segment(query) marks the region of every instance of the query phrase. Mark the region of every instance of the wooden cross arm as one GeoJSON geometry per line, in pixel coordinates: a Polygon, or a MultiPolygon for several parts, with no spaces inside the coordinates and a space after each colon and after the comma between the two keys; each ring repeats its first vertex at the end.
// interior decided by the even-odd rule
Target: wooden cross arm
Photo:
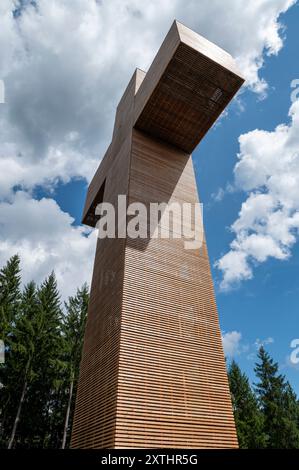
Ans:
{"type": "Polygon", "coordinates": [[[240,74],[231,55],[195,32],[175,20],[144,79],[140,86],[135,98],[135,107],[134,124],[138,129],[178,147],[188,153],[192,152],[244,82],[244,78],[240,74]]]}
{"type": "Polygon", "coordinates": [[[237,68],[234,60],[230,54],[175,20],[146,74],[137,68],[118,106],[115,121],[112,142],[89,187],[83,215],[83,223],[95,227],[96,219],[94,213],[95,207],[103,196],[103,183],[115,158],[133,127],[144,132],[153,137],[168,143],[189,154],[193,151],[242,85],[244,80],[237,68]]]}

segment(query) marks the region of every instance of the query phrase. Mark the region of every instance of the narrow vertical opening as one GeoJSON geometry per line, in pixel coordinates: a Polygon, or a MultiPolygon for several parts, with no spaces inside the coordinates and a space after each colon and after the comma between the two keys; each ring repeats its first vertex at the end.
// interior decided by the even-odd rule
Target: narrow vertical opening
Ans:
{"type": "Polygon", "coordinates": [[[96,226],[97,221],[99,220],[100,216],[95,213],[97,205],[102,203],[104,200],[105,188],[106,182],[106,178],[105,178],[97,193],[89,212],[88,215],[87,219],[85,223],[88,225],[92,226],[96,226]]]}

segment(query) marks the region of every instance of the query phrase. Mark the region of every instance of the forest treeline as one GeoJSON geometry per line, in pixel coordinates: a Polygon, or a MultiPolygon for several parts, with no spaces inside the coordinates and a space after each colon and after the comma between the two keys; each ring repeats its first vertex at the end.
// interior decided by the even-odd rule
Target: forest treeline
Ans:
{"type": "MultiPolygon", "coordinates": [[[[54,272],[39,285],[31,282],[23,286],[21,282],[20,259],[15,254],[0,271],[0,338],[5,344],[5,362],[0,364],[0,448],[65,448],[69,446],[83,339],[89,296],[87,284],[83,286],[62,305],[54,272]]],[[[299,403],[294,391],[284,375],[280,374],[278,366],[262,346],[258,352],[255,370],[256,384],[252,387],[248,378],[234,361],[228,366],[228,375],[240,448],[299,448],[299,403]]]]}
{"type": "Polygon", "coordinates": [[[54,273],[50,274],[39,287],[33,281],[21,288],[20,258],[16,255],[12,257],[0,271],[0,336],[5,346],[5,362],[0,365],[0,446],[11,448],[63,448],[69,446],[70,436],[83,338],[89,295],[87,285],[78,289],[75,296],[71,297],[62,306],[54,273]]]}
{"type": "Polygon", "coordinates": [[[240,448],[255,448],[294,449],[299,448],[299,403],[296,394],[283,374],[279,374],[279,366],[262,346],[258,351],[255,369],[256,381],[254,387],[250,385],[248,377],[240,369],[234,360],[230,365],[228,371],[230,389],[239,444],[240,448]]]}

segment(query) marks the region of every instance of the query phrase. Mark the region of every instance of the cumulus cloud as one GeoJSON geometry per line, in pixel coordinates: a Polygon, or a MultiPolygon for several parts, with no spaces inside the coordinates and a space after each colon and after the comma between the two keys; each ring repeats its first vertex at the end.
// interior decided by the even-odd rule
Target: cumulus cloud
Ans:
{"type": "Polygon", "coordinates": [[[240,136],[239,140],[240,146],[239,159],[234,170],[236,186],[247,191],[248,197],[243,203],[237,219],[232,225],[231,229],[235,236],[230,246],[230,251],[223,256],[217,261],[216,266],[222,271],[223,277],[221,284],[222,289],[228,289],[243,280],[250,279],[253,275],[253,265],[264,262],[270,257],[282,260],[288,259],[291,255],[291,249],[298,237],[299,221],[299,100],[292,104],[289,113],[291,123],[278,125],[274,131],[255,130],[240,136]]]}
{"type": "Polygon", "coordinates": [[[231,358],[237,355],[241,352],[240,344],[242,336],[241,332],[236,331],[232,331],[230,332],[224,332],[222,335],[222,341],[225,357],[227,357],[231,358]]]}
{"type": "Polygon", "coordinates": [[[128,80],[136,66],[147,69],[157,49],[174,18],[185,23],[232,53],[236,58],[249,86],[258,93],[265,91],[266,83],[258,74],[263,62],[264,54],[276,54],[282,46],[280,30],[279,15],[287,10],[296,0],[262,0],[255,2],[229,0],[225,3],[221,0],[202,0],[198,9],[198,1],[168,0],[156,0],[142,5],[136,0],[103,2],[92,0],[39,0],[33,1],[2,0],[0,8],[0,42],[5,45],[0,52],[0,76],[5,80],[7,101],[0,114],[0,157],[7,170],[6,183],[0,188],[4,194],[17,184],[26,189],[37,184],[54,183],[59,179],[65,182],[74,177],[90,178],[110,138],[115,107],[128,80]]]}
{"type": "MultiPolygon", "coordinates": [[[[136,66],[147,69],[174,18],[178,19],[227,50],[235,56],[250,88],[261,96],[268,86],[260,75],[265,54],[277,54],[283,44],[281,30],[280,15],[294,4],[296,0],[261,0],[255,3],[244,0],[201,0],[200,5],[194,0],[155,0],[145,3],[135,0],[113,0],[104,2],[99,0],[0,0],[0,78],[5,80],[6,104],[0,106],[0,195],[2,216],[1,247],[2,262],[16,250],[22,255],[27,279],[34,277],[39,280],[54,267],[66,289],[88,277],[89,270],[82,269],[82,259],[92,259],[92,237],[80,229],[73,227],[71,218],[50,200],[35,201],[24,194],[38,185],[54,186],[59,181],[66,183],[75,177],[90,179],[110,139],[115,108],[126,85],[136,66]],[[38,243],[36,233],[40,233],[39,218],[32,219],[33,215],[48,209],[50,217],[57,217],[57,223],[49,236],[46,232],[41,232],[38,243]],[[21,207],[32,222],[26,234],[17,224],[12,230],[12,213],[15,218],[22,216],[21,207]],[[15,188],[23,190],[15,196],[15,188]],[[60,235],[54,238],[54,228],[60,235]],[[61,247],[69,246],[69,251],[61,247]],[[77,256],[81,249],[81,259],[77,256]]],[[[239,255],[233,262],[243,266],[244,277],[249,275],[246,261],[239,255]]]]}
{"type": "Polygon", "coordinates": [[[23,279],[24,283],[33,279],[37,282],[41,282],[54,269],[60,290],[64,297],[74,294],[76,288],[86,282],[90,282],[94,252],[95,248],[96,232],[80,226],[73,226],[73,220],[70,215],[62,211],[53,199],[45,198],[38,201],[32,199],[24,192],[20,191],[15,194],[13,201],[0,203],[0,266],[4,265],[9,257],[16,253],[20,255],[23,269],[23,279]]]}

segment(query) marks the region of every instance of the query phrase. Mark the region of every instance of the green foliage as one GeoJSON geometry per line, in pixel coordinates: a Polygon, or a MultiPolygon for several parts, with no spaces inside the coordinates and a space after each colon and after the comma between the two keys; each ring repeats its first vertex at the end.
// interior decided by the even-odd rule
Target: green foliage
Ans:
{"type": "Polygon", "coordinates": [[[266,444],[266,436],[263,429],[264,427],[264,422],[263,415],[259,409],[256,397],[251,389],[248,379],[244,373],[242,373],[239,367],[234,360],[229,367],[228,375],[236,426],[239,444],[240,448],[264,448],[266,444]]]}
{"type": "Polygon", "coordinates": [[[89,294],[86,285],[79,289],[74,297],[70,297],[63,310],[61,304],[54,272],[38,287],[32,281],[21,290],[20,279],[19,258],[14,255],[0,272],[0,291],[1,337],[5,340],[6,351],[5,364],[0,365],[0,381],[2,385],[0,392],[0,447],[34,448],[61,447],[66,419],[66,411],[70,403],[70,416],[65,434],[67,444],[69,439],[82,346],[89,294]],[[73,383],[73,394],[69,394],[71,379],[73,383]]]}
{"type": "Polygon", "coordinates": [[[258,380],[253,391],[246,375],[242,372],[234,360],[231,364],[228,373],[233,408],[239,444],[240,448],[261,448],[286,449],[299,448],[299,402],[290,384],[286,381],[285,377],[278,372],[278,366],[262,346],[258,352],[258,361],[254,369],[258,380]]]}
{"type": "Polygon", "coordinates": [[[0,338],[7,344],[10,335],[11,329],[18,314],[20,298],[21,294],[20,289],[21,276],[20,275],[20,259],[18,255],[11,257],[5,266],[0,271],[0,338]]]}
{"type": "Polygon", "coordinates": [[[256,391],[260,407],[264,416],[264,427],[267,438],[267,447],[274,448],[299,448],[298,410],[298,406],[296,396],[290,385],[286,380],[284,376],[278,373],[278,366],[262,346],[258,353],[258,362],[255,368],[255,372],[259,381],[256,385],[256,391]]]}
{"type": "Polygon", "coordinates": [[[75,401],[83,341],[89,298],[89,294],[87,285],[83,285],[81,289],[78,289],[76,295],[69,298],[65,305],[65,314],[62,318],[61,329],[63,344],[63,353],[61,356],[62,363],[61,373],[57,377],[55,398],[60,405],[53,408],[53,412],[51,418],[52,425],[50,443],[50,447],[60,447],[62,443],[61,438],[65,421],[68,405],[70,405],[70,417],[66,425],[66,443],[69,444],[71,427],[75,401]]]}

